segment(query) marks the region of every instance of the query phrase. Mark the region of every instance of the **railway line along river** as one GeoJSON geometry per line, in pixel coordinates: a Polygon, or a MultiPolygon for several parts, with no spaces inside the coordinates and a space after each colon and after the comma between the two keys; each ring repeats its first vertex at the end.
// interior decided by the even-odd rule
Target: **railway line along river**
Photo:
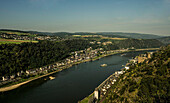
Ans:
{"type": "Polygon", "coordinates": [[[116,54],[111,56],[105,57],[95,61],[83,63],[76,65],[73,66],[68,69],[62,71],[54,74],[52,76],[56,78],[52,80],[51,80],[44,78],[39,79],[22,86],[14,90],[0,94],[0,103],[76,103],[80,100],[92,93],[97,86],[108,77],[116,71],[122,69],[122,65],[125,65],[128,60],[138,55],[147,52],[145,51],[136,51],[134,52],[130,52],[126,53],[126,55],[121,56],[121,54],[116,54]],[[99,66],[102,64],[107,64],[107,66],[103,67],[99,66]]]}

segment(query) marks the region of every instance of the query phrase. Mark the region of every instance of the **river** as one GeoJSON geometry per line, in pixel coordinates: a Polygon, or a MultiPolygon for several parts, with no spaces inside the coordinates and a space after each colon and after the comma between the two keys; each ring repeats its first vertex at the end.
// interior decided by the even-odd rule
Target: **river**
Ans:
{"type": "Polygon", "coordinates": [[[109,76],[115,72],[116,71],[121,69],[123,64],[124,65],[125,65],[127,61],[133,57],[145,52],[147,51],[142,51],[138,52],[130,52],[125,54],[127,55],[123,56],[119,56],[122,54],[116,54],[111,56],[105,57],[95,61],[91,62],[82,63],[78,65],[76,65],[68,69],[62,71],[52,75],[56,77],[54,80],[45,80],[45,78],[40,79],[32,82],[21,87],[15,90],[5,93],[1,93],[0,96],[0,103],[77,103],[77,101],[82,99],[92,93],[97,86],[109,76]],[[105,63],[109,65],[106,67],[100,67],[101,63],[102,64],[105,63]]]}

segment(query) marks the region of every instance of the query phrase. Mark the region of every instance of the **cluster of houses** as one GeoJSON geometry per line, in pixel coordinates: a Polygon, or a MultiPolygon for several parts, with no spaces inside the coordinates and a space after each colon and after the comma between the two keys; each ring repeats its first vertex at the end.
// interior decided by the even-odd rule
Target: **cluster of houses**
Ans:
{"type": "Polygon", "coordinates": [[[91,98],[94,98],[90,100],[93,100],[93,102],[98,100],[99,98],[103,98],[111,86],[116,82],[120,75],[121,75],[126,72],[122,69],[123,70],[117,71],[113,74],[110,76],[96,88],[95,89],[93,97],[91,98]]]}
{"type": "Polygon", "coordinates": [[[10,39],[19,40],[46,40],[55,41],[59,39],[59,37],[55,36],[56,37],[50,36],[44,36],[46,35],[42,36],[36,36],[32,37],[27,35],[20,35],[14,34],[8,33],[10,34],[6,33],[0,33],[0,38],[10,39]]]}
{"type": "Polygon", "coordinates": [[[134,59],[130,59],[129,62],[130,60],[130,64],[135,64],[144,62],[146,60],[150,59],[152,57],[153,53],[154,52],[148,52],[145,54],[140,54],[140,55],[135,57],[134,59]]]}
{"type": "Polygon", "coordinates": [[[102,45],[100,44],[105,45],[112,44],[112,42],[111,41],[103,42],[97,41],[93,41],[89,43],[92,44],[97,44],[102,45]]]}
{"type": "Polygon", "coordinates": [[[38,36],[34,37],[36,41],[37,40],[44,40],[55,41],[61,39],[57,36],[47,36],[43,35],[45,36],[38,36]]]}
{"type": "Polygon", "coordinates": [[[0,37],[3,38],[8,39],[21,40],[35,40],[35,38],[34,37],[30,37],[26,35],[22,35],[12,34],[2,33],[1,35],[0,33],[0,37]]]}

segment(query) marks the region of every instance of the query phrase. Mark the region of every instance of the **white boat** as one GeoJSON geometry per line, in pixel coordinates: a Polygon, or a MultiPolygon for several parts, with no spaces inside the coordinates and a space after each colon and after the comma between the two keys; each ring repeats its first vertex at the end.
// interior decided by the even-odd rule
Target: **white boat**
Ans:
{"type": "Polygon", "coordinates": [[[121,54],[121,56],[127,55],[125,54],[121,54]]]}
{"type": "Polygon", "coordinates": [[[51,80],[55,79],[55,77],[49,76],[50,81],[51,80]]]}
{"type": "Polygon", "coordinates": [[[103,67],[107,66],[107,64],[101,64],[101,67],[103,67]]]}

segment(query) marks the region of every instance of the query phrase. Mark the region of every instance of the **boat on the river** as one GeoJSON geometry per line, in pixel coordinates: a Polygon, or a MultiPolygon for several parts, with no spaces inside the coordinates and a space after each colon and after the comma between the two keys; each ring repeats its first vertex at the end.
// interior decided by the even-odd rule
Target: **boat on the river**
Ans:
{"type": "Polygon", "coordinates": [[[55,79],[55,77],[49,76],[50,81],[51,80],[55,79]]]}
{"type": "Polygon", "coordinates": [[[103,67],[107,66],[107,64],[101,64],[101,67],[103,67]]]}
{"type": "Polygon", "coordinates": [[[121,54],[121,56],[125,56],[127,54],[121,54]]]}

